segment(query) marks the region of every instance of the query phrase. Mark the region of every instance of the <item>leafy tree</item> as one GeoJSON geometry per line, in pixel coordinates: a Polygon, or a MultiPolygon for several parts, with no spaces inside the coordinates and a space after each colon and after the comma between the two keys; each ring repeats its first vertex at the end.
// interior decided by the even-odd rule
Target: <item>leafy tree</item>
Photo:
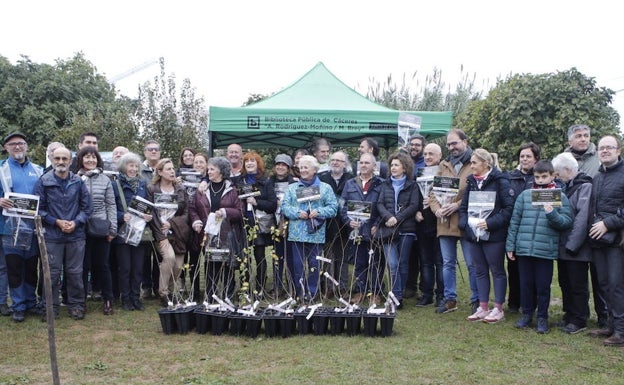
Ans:
{"type": "Polygon", "coordinates": [[[535,75],[529,74],[510,75],[507,79],[499,81],[484,100],[475,100],[469,103],[465,111],[457,116],[458,126],[464,128],[474,148],[483,147],[499,154],[499,159],[503,168],[512,168],[517,161],[514,154],[522,143],[533,141],[541,146],[544,159],[551,158],[567,146],[567,128],[576,123],[583,123],[591,126],[594,139],[606,134],[618,134],[619,116],[610,105],[613,99],[614,91],[604,87],[598,87],[595,80],[582,74],[576,68],[561,72],[535,75]]]}
{"type": "Polygon", "coordinates": [[[207,116],[203,97],[197,97],[189,79],[184,79],[179,95],[176,87],[175,74],[167,75],[165,71],[165,60],[160,58],[160,74],[154,78],[154,82],[147,82],[139,87],[139,93],[135,112],[133,116],[133,121],[142,142],[148,139],[156,139],[160,144],[163,157],[168,157],[177,160],[182,147],[190,147],[203,150],[206,146],[207,140],[206,136],[207,116]]]}
{"type": "Polygon", "coordinates": [[[117,143],[131,143],[135,136],[129,121],[130,104],[128,100],[117,100],[113,86],[109,84],[104,76],[98,74],[95,67],[80,52],[68,60],[57,60],[54,65],[34,63],[26,55],[13,66],[5,57],[0,57],[0,98],[3,102],[0,106],[0,134],[4,135],[13,131],[21,131],[29,137],[31,157],[38,163],[45,163],[45,148],[50,141],[62,141],[67,147],[75,148],[80,134],[87,131],[93,131],[102,138],[100,148],[110,148],[117,143]]]}

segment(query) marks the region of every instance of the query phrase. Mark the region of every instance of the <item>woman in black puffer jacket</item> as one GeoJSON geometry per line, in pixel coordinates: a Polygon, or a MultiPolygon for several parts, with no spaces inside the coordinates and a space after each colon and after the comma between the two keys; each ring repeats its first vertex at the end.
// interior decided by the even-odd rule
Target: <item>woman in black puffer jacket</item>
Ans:
{"type": "Polygon", "coordinates": [[[467,185],[459,211],[459,227],[468,241],[466,251],[472,256],[475,267],[480,306],[466,320],[473,321],[481,320],[491,323],[498,322],[504,318],[503,305],[505,299],[507,284],[507,279],[505,271],[505,241],[514,203],[509,180],[502,172],[493,166],[493,156],[484,149],[475,149],[472,154],[470,162],[473,174],[468,176],[467,185]],[[474,206],[470,204],[471,196],[483,191],[494,192],[494,204],[490,214],[482,217],[474,206]],[[490,281],[490,271],[493,279],[495,300],[495,306],[490,312],[489,305],[490,281]]]}

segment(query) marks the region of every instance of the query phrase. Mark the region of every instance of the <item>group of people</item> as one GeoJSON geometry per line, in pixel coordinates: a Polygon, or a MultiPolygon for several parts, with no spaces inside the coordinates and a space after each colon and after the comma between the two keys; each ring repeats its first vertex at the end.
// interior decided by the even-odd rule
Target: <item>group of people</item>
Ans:
{"type": "MultiPolygon", "coordinates": [[[[523,312],[515,327],[528,328],[536,318],[538,333],[549,332],[548,307],[555,259],[563,298],[562,330],[573,335],[586,329],[589,317],[589,275],[599,327],[592,335],[605,337],[605,345],[624,345],[623,271],[620,229],[624,228],[624,182],[620,142],[615,136],[605,136],[594,146],[587,125],[573,125],[568,132],[568,148],[551,161],[540,160],[540,147],[528,142],[519,147],[517,169],[500,171],[495,153],[470,148],[465,132],[453,128],[446,136],[447,157],[442,160],[442,148],[417,134],[410,138],[409,146],[380,161],[378,142],[366,137],[358,144],[359,158],[352,166],[346,151],[332,152],[329,141],[320,137],[309,148],[275,156],[273,169],[269,172],[261,155],[231,143],[223,157],[210,157],[191,148],[183,148],[177,161],[160,157],[160,143],[151,139],[144,144],[144,160],[124,147],[115,147],[111,163],[104,163],[98,151],[98,136],[92,133],[81,134],[76,157],[58,141],[48,145],[49,170],[29,162],[26,136],[18,132],[6,136],[2,144],[9,157],[0,164],[0,207],[11,212],[15,200],[4,198],[6,192],[38,195],[52,280],[53,308],[57,318],[63,301],[72,319],[84,319],[86,297],[91,290],[101,292],[104,314],[111,314],[117,298],[124,310],[143,310],[142,298],[159,297],[164,306],[174,301],[189,279],[188,296],[197,301],[234,298],[237,288],[257,298],[277,298],[286,292],[305,302],[321,298],[342,297],[355,304],[381,305],[385,295],[401,310],[410,291],[420,291],[416,307],[434,304],[437,314],[457,311],[456,275],[458,242],[467,265],[471,296],[469,321],[499,322],[504,319],[506,296],[508,312],[523,312]],[[144,224],[140,242],[133,243],[123,236],[137,219],[144,224]],[[447,179],[453,188],[441,195],[426,175],[447,179]],[[268,263],[272,264],[272,288],[268,288],[268,263]],[[149,202],[150,209],[136,210],[137,202],[149,202]],[[493,308],[489,306],[491,286],[494,294],[493,308]],[[200,277],[206,277],[204,290],[200,289],[200,277]],[[549,198],[542,203],[535,195],[549,198]]],[[[3,237],[0,259],[0,312],[21,323],[29,312],[36,313],[39,251],[31,219],[2,214],[0,221],[3,237]],[[6,305],[9,290],[13,307],[6,305]]]]}
{"type": "MultiPolygon", "coordinates": [[[[586,330],[590,317],[589,300],[589,277],[591,277],[594,307],[599,328],[590,332],[592,336],[605,338],[604,344],[608,346],[624,345],[624,314],[620,309],[624,304],[623,286],[624,280],[622,238],[620,231],[624,227],[623,162],[619,138],[608,135],[600,139],[597,146],[591,142],[591,128],[578,123],[568,128],[568,147],[550,161],[540,159],[541,151],[535,143],[525,143],[517,150],[518,167],[505,173],[498,168],[496,154],[482,149],[470,149],[465,132],[453,128],[445,138],[449,156],[438,164],[437,175],[457,178],[457,194],[450,196],[433,192],[423,199],[423,207],[437,217],[437,234],[442,271],[443,300],[437,303],[436,313],[447,313],[457,310],[456,274],[458,240],[467,265],[471,292],[469,321],[499,322],[506,316],[503,307],[508,294],[507,311],[522,314],[514,326],[527,329],[536,320],[537,333],[549,333],[549,307],[554,261],[557,260],[558,276],[563,298],[563,317],[557,324],[564,333],[573,334],[586,330]],[[493,287],[493,302],[490,308],[490,292],[493,287]]],[[[417,306],[432,303],[431,274],[425,271],[430,255],[438,252],[424,250],[421,244],[420,269],[422,295],[417,306]]],[[[431,244],[425,236],[419,236],[417,241],[431,244]]]]}

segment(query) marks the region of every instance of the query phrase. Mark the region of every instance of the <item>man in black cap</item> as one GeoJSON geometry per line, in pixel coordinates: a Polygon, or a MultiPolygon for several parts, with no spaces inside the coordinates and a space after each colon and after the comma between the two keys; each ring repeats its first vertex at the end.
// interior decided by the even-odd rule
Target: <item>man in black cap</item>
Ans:
{"type": "MultiPolygon", "coordinates": [[[[0,308],[5,314],[7,278],[12,300],[13,321],[18,322],[24,321],[26,311],[35,311],[36,299],[37,272],[39,252],[37,240],[34,234],[34,220],[1,214],[0,219],[0,227],[3,239],[2,246],[0,250],[0,272],[4,264],[4,281],[0,275],[0,308]]],[[[14,208],[14,201],[3,197],[7,193],[33,194],[35,185],[43,172],[43,168],[30,162],[26,154],[28,149],[25,135],[17,131],[6,136],[3,141],[3,148],[8,154],[8,159],[0,161],[0,207],[9,212],[14,208]]]]}

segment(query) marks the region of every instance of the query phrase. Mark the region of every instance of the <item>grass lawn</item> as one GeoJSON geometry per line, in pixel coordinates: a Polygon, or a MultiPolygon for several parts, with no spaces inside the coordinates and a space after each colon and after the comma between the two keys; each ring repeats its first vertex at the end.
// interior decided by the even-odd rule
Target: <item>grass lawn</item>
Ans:
{"type": "MultiPolygon", "coordinates": [[[[540,335],[533,330],[517,330],[512,326],[519,316],[508,314],[505,321],[494,325],[468,322],[467,285],[458,275],[459,310],[449,314],[435,314],[432,306],[415,308],[415,298],[407,299],[405,309],[399,312],[394,325],[394,333],[390,338],[305,335],[286,338],[266,338],[262,332],[257,339],[229,336],[199,335],[193,331],[186,335],[163,335],[159,321],[157,300],[147,301],[145,312],[125,312],[116,306],[114,316],[103,316],[100,302],[89,301],[86,320],[73,322],[64,311],[56,322],[56,342],[61,383],[68,384],[428,384],[624,384],[624,349],[603,347],[601,339],[593,339],[583,333],[574,336],[563,334],[552,325],[550,334],[540,335]]],[[[0,317],[0,384],[52,384],[46,325],[31,315],[23,324],[15,324],[7,317],[0,317]]],[[[555,277],[552,288],[551,325],[561,318],[560,293],[555,277]]],[[[589,326],[595,328],[595,315],[589,326]]]]}

